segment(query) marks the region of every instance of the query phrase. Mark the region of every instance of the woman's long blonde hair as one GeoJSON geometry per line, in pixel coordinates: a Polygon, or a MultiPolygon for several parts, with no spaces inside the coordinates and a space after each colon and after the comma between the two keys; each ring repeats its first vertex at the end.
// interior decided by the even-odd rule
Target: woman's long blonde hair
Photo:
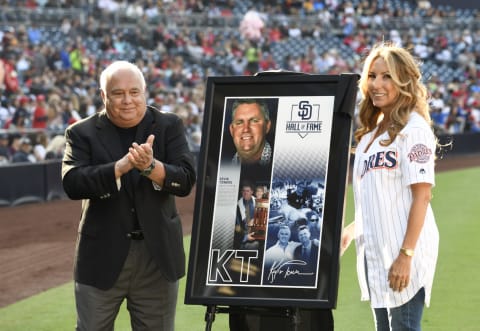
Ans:
{"type": "Polygon", "coordinates": [[[396,87],[399,94],[391,113],[391,124],[387,130],[390,139],[382,141],[382,145],[388,145],[392,143],[398,134],[405,126],[412,111],[416,111],[431,124],[431,120],[429,112],[428,96],[427,87],[421,82],[422,77],[419,64],[416,60],[407,50],[392,43],[384,42],[375,45],[365,59],[363,69],[359,83],[359,90],[362,96],[359,106],[359,126],[354,135],[357,144],[363,136],[375,129],[382,113],[378,107],[374,106],[371,98],[368,93],[368,82],[370,69],[373,62],[378,58],[382,58],[385,62],[392,79],[393,83],[396,87]]]}

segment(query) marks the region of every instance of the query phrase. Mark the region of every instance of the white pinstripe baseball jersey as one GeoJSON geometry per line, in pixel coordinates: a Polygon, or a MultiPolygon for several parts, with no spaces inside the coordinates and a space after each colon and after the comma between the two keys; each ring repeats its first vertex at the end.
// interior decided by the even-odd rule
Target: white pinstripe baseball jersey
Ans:
{"type": "Polygon", "coordinates": [[[425,222],[417,243],[412,261],[410,284],[401,292],[394,292],[388,285],[388,270],[399,253],[406,230],[410,208],[412,203],[411,184],[424,182],[434,185],[434,172],[435,138],[426,121],[417,112],[412,112],[408,123],[396,138],[394,142],[388,146],[381,146],[379,142],[389,136],[386,132],[375,140],[367,151],[364,150],[376,131],[363,136],[356,149],[353,174],[353,182],[355,205],[355,237],[357,252],[357,271],[363,300],[371,300],[372,308],[397,307],[409,301],[421,287],[425,288],[425,304],[429,305],[434,274],[438,253],[439,236],[432,209],[428,206],[425,222]]]}

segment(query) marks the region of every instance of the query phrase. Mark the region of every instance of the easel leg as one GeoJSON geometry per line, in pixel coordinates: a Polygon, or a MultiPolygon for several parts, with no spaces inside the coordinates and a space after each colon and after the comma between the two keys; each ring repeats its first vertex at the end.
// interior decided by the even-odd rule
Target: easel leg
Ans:
{"type": "Polygon", "coordinates": [[[291,315],[292,323],[292,331],[296,331],[300,330],[300,326],[302,322],[301,320],[300,309],[298,308],[294,308],[291,310],[293,310],[291,315]]]}
{"type": "Polygon", "coordinates": [[[208,305],[207,308],[205,315],[206,326],[205,330],[208,331],[210,331],[213,323],[215,319],[216,307],[215,305],[208,305]]]}

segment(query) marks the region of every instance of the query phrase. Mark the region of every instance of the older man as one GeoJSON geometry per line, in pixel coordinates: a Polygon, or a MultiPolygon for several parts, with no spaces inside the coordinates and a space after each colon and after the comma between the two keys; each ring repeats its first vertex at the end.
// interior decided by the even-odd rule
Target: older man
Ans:
{"type": "Polygon", "coordinates": [[[105,106],[104,110],[74,124],[65,131],[66,147],[62,168],[63,187],[70,198],[83,200],[75,260],[75,295],[77,311],[77,330],[112,330],[120,306],[126,298],[133,330],[173,330],[179,278],[185,274],[185,258],[181,223],[175,204],[175,196],[185,196],[189,194],[196,180],[193,158],[189,151],[181,119],[172,114],[164,114],[146,105],[146,83],[141,70],[133,64],[123,61],[117,61],[108,66],[100,75],[101,96],[105,106]]]}
{"type": "Polygon", "coordinates": [[[265,267],[268,268],[274,264],[272,263],[283,263],[294,259],[294,252],[296,248],[301,244],[297,242],[290,241],[291,236],[291,232],[290,228],[286,225],[281,225],[278,230],[277,235],[278,239],[277,243],[266,250],[265,255],[265,267]]]}

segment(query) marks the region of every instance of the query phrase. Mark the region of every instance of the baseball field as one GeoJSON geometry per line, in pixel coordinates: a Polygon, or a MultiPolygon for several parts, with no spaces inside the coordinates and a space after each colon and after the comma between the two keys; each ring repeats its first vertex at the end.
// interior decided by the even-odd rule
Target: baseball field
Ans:
{"type": "MultiPolygon", "coordinates": [[[[57,201],[48,203],[0,209],[0,306],[0,331],[40,331],[73,330],[75,326],[75,311],[71,278],[74,243],[80,205],[78,201],[57,201]]],[[[480,283],[476,274],[480,253],[476,246],[480,231],[477,223],[480,218],[480,198],[478,192],[480,181],[480,157],[461,156],[451,160],[439,160],[432,204],[440,232],[440,251],[433,291],[431,307],[425,310],[423,330],[466,331],[480,330],[480,317],[477,310],[480,305],[480,283]]],[[[360,301],[360,294],[355,273],[355,251],[353,245],[341,259],[340,281],[337,306],[334,312],[335,330],[373,330],[372,316],[368,303],[360,301]]],[[[186,278],[182,278],[180,289],[176,325],[176,331],[193,331],[205,329],[204,315],[206,307],[196,306],[187,306],[183,304],[186,278]]],[[[186,198],[179,199],[178,203],[184,220],[185,244],[189,249],[194,194],[186,198]]],[[[130,330],[127,310],[122,307],[114,330],[130,330]]],[[[229,330],[225,314],[217,314],[212,330],[229,330]]],[[[348,189],[345,222],[350,222],[353,216],[352,188],[348,189]]]]}

